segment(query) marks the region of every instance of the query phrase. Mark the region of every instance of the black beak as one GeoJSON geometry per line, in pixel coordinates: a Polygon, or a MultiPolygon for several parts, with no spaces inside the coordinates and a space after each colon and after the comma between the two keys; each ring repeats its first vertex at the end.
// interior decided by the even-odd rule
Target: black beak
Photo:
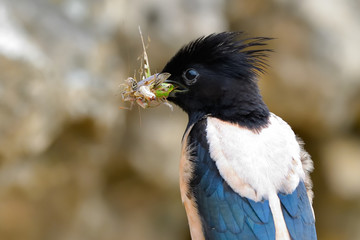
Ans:
{"type": "Polygon", "coordinates": [[[184,85],[176,81],[169,79],[167,79],[163,82],[165,83],[169,83],[173,85],[174,85],[174,89],[171,93],[170,91],[169,97],[176,97],[176,94],[179,93],[184,93],[189,91],[189,89],[184,85]]]}

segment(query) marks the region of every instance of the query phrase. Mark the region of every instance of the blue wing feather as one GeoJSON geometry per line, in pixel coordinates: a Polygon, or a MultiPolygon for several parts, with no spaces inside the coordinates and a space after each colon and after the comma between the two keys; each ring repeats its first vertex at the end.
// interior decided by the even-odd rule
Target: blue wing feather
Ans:
{"type": "MultiPolygon", "coordinates": [[[[191,153],[194,170],[192,179],[189,184],[190,188],[190,193],[195,199],[202,224],[205,239],[210,240],[226,240],[255,239],[264,240],[268,239],[275,240],[275,228],[271,211],[267,200],[256,202],[246,198],[242,197],[234,191],[221,176],[214,161],[210,155],[208,145],[205,136],[205,128],[204,121],[197,123],[191,132],[188,143],[195,147],[191,153]]],[[[291,194],[287,195],[279,194],[282,205],[285,221],[292,239],[316,239],[315,225],[314,220],[304,184],[301,182],[295,191],[291,194]]]]}
{"type": "Polygon", "coordinates": [[[311,240],[313,239],[317,239],[315,227],[315,222],[306,190],[304,183],[300,182],[298,186],[292,194],[284,195],[279,193],[279,197],[282,204],[283,214],[290,236],[294,239],[307,239],[311,240]]]}
{"type": "Polygon", "coordinates": [[[222,239],[227,240],[254,239],[275,239],[275,229],[269,208],[268,201],[261,202],[257,203],[248,199],[242,197],[232,190],[220,175],[217,169],[214,161],[210,158],[209,153],[200,155],[200,151],[206,151],[199,144],[197,147],[197,156],[203,156],[203,158],[197,157],[195,172],[196,176],[202,176],[200,181],[197,180],[198,184],[191,183],[192,192],[196,200],[203,226],[204,234],[208,240],[214,239],[218,240],[222,239]]]}

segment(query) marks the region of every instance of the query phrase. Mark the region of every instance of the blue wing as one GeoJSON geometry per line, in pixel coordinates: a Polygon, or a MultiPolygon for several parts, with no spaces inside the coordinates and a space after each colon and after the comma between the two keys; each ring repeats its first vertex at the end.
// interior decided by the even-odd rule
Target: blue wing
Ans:
{"type": "MultiPolygon", "coordinates": [[[[197,205],[203,228],[205,239],[210,240],[270,239],[275,239],[275,229],[273,220],[268,201],[255,202],[249,199],[242,197],[234,191],[223,179],[209,153],[207,141],[205,135],[206,121],[201,121],[194,126],[189,136],[188,142],[194,147],[191,155],[194,168],[193,177],[190,182],[190,193],[195,199],[197,205]]],[[[300,183],[297,189],[291,195],[286,195],[278,194],[282,203],[284,217],[289,229],[290,236],[294,239],[316,239],[315,227],[310,205],[306,194],[306,190],[304,184],[300,183]]]]}
{"type": "Polygon", "coordinates": [[[280,200],[282,204],[282,210],[285,221],[289,232],[292,239],[307,239],[311,240],[313,239],[317,239],[316,235],[315,222],[309,201],[304,183],[301,181],[295,191],[291,194],[286,195],[280,194],[279,195],[280,200]]]}

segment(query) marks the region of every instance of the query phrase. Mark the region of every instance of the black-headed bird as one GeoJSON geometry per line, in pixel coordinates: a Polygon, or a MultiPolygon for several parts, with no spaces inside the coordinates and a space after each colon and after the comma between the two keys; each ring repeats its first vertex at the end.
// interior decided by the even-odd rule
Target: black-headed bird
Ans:
{"type": "Polygon", "coordinates": [[[202,37],[181,48],[167,64],[162,71],[171,74],[169,82],[177,88],[170,95],[168,100],[179,106],[188,114],[189,120],[182,142],[182,154],[180,166],[180,185],[181,195],[187,214],[192,240],[283,239],[316,239],[315,221],[312,206],[312,188],[309,174],[312,170],[312,161],[308,153],[304,150],[302,142],[294,133],[289,125],[279,117],[269,111],[261,96],[257,83],[257,79],[264,68],[264,59],[270,50],[265,48],[268,38],[254,38],[242,39],[242,33],[226,32],[202,37]]]}

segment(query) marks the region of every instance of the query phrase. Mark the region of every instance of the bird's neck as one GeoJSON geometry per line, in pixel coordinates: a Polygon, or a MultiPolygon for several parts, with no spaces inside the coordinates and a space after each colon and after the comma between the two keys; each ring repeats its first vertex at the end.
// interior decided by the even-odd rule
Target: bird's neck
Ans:
{"type": "Polygon", "coordinates": [[[186,130],[191,126],[202,119],[203,119],[209,115],[205,112],[199,111],[195,111],[197,112],[192,112],[188,113],[188,124],[186,130]]]}
{"type": "Polygon", "coordinates": [[[248,129],[257,131],[267,126],[269,121],[270,113],[266,105],[263,101],[258,102],[253,102],[245,104],[243,103],[236,105],[232,104],[232,105],[226,107],[222,106],[217,109],[212,109],[209,111],[197,111],[188,113],[189,119],[188,126],[190,126],[202,119],[208,116],[215,117],[222,120],[237,124],[248,129]]]}
{"type": "Polygon", "coordinates": [[[243,127],[245,127],[251,130],[260,130],[268,125],[270,113],[266,105],[258,105],[253,108],[243,108],[239,106],[236,106],[225,109],[213,115],[213,116],[218,118],[222,120],[237,124],[243,127]]]}

